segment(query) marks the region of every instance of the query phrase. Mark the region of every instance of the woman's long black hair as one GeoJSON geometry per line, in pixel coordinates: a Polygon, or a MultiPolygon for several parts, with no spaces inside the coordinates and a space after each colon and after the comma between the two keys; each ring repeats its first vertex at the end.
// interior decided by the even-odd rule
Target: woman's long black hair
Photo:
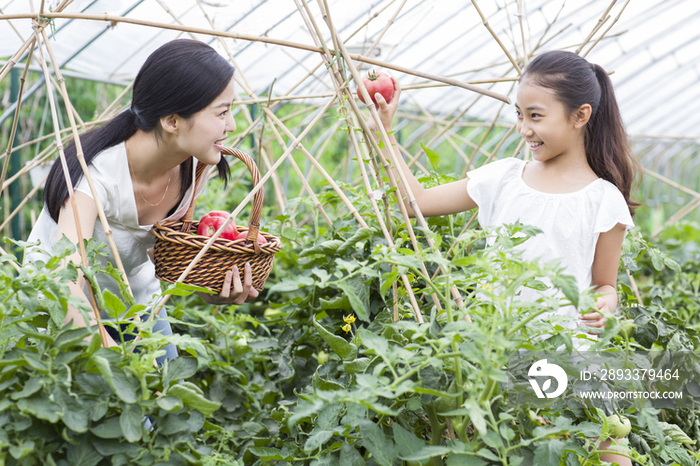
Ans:
{"type": "MultiPolygon", "coordinates": [[[[160,137],[159,119],[166,116],[176,114],[186,119],[209,105],[229,84],[235,71],[233,66],[212,48],[202,42],[188,39],[181,39],[169,42],[155,50],[142,66],[134,81],[131,109],[121,113],[101,127],[90,131],[80,137],[86,164],[90,164],[97,154],[128,139],[139,129],[148,132],[155,131],[155,137],[160,137]]],[[[60,210],[66,203],[69,196],[60,162],[57,158],[51,169],[45,185],[44,201],[52,218],[57,222],[60,210]]],[[[71,181],[74,188],[84,174],[77,158],[75,145],[73,141],[64,149],[71,181]]],[[[182,197],[192,183],[192,156],[180,165],[181,175],[180,197],[182,197]]],[[[228,182],[229,168],[226,158],[222,157],[217,166],[219,177],[228,182]]]]}
{"type": "Polygon", "coordinates": [[[639,204],[631,199],[631,189],[639,170],[639,162],[633,157],[609,75],[601,66],[592,64],[575,53],[564,51],[550,51],[537,57],[527,65],[520,80],[532,80],[532,83],[552,90],[568,111],[572,113],[586,103],[592,106],[592,114],[585,128],[584,139],[585,152],[589,165],[598,176],[614,184],[622,193],[632,214],[639,204]]]}

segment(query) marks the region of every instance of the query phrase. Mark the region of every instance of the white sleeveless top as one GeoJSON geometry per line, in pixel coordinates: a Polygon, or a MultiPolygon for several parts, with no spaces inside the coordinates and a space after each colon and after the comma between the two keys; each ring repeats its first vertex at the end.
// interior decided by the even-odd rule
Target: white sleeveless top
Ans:
{"type": "MultiPolygon", "coordinates": [[[[479,207],[478,217],[480,225],[486,230],[516,222],[537,227],[544,232],[532,237],[518,247],[524,251],[523,259],[530,261],[537,259],[543,264],[558,258],[566,273],[574,277],[580,293],[591,286],[593,260],[598,239],[601,233],[609,231],[619,223],[626,225],[626,231],[635,226],[624,197],[617,187],[608,181],[599,178],[576,192],[559,194],[540,192],[526,185],[521,176],[527,162],[513,158],[505,158],[468,172],[467,192],[479,207]]],[[[574,319],[565,326],[576,328],[579,312],[572,306],[560,307],[557,313],[574,319]]],[[[523,287],[521,291],[521,300],[535,300],[539,295],[537,290],[523,287]]],[[[486,241],[489,246],[493,244],[494,237],[486,241]]],[[[552,285],[545,279],[547,286],[552,285]]]]}
{"type": "MultiPolygon", "coordinates": [[[[153,225],[139,225],[133,186],[129,170],[124,143],[120,143],[99,153],[88,167],[98,196],[102,205],[136,302],[145,305],[149,303],[155,294],[160,294],[160,283],[155,277],[155,267],[148,257],[147,250],[154,245],[155,237],[150,231],[153,225]]],[[[45,205],[28,239],[31,242],[41,241],[40,249],[50,252],[55,243],[57,227],[45,205]]],[[[185,215],[192,198],[196,166],[195,162],[192,173],[192,184],[176,209],[167,219],[178,219],[185,215]]],[[[98,274],[98,282],[103,290],[107,289],[120,296],[116,281],[104,274],[98,274]]],[[[104,229],[98,216],[94,227],[93,240],[108,244],[104,229]]],[[[94,199],[86,179],[83,175],[75,189],[94,199]]],[[[109,262],[116,267],[112,249],[108,246],[103,250],[108,256],[99,258],[104,266],[109,262]]],[[[25,262],[40,260],[47,261],[47,256],[39,251],[26,254],[25,262]]],[[[202,191],[204,183],[200,183],[197,194],[202,191]]],[[[202,176],[206,176],[208,167],[202,176]]]]}

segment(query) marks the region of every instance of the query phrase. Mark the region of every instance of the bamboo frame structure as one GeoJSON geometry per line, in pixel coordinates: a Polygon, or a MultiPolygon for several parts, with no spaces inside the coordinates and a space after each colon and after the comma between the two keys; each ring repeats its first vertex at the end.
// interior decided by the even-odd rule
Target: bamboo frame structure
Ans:
{"type": "MultiPolygon", "coordinates": [[[[106,234],[118,268],[126,278],[104,209],[100,204],[83,156],[79,135],[117,113],[131,88],[129,84],[94,121],[83,121],[74,108],[60,67],[45,30],[53,19],[104,22],[175,31],[202,40],[216,40],[237,69],[235,80],[246,95],[235,99],[234,110],[241,112],[249,126],[233,139],[234,146],[249,136],[253,141],[261,171],[265,172],[261,183],[245,197],[231,214],[231,222],[269,179],[277,210],[282,212],[291,196],[281,175],[285,166],[300,181],[299,196],[309,196],[315,209],[329,226],[333,223],[314,186],[315,180],[323,180],[338,197],[344,207],[360,227],[368,227],[367,213],[361,214],[343,190],[339,177],[363,186],[383,236],[392,251],[397,251],[393,211],[397,211],[415,252],[420,252],[419,239],[428,225],[419,208],[404,173],[390,170],[399,163],[392,150],[387,155],[381,150],[380,141],[388,141],[386,130],[379,128],[379,137],[369,130],[367,113],[377,120],[379,116],[373,104],[361,106],[355,98],[354,80],[366,102],[372,102],[361,80],[361,70],[368,65],[384,68],[414,80],[402,88],[408,90],[453,87],[475,95],[468,104],[447,115],[435,115],[418,103],[419,113],[397,112],[400,118],[419,128],[411,136],[423,134],[430,138],[425,146],[434,149],[445,143],[457,154],[467,173],[479,159],[489,163],[504,152],[511,155],[515,126],[501,118],[501,111],[510,101],[509,97],[524,68],[535,54],[569,27],[555,28],[564,5],[538,38],[529,34],[527,0],[509,0],[517,9],[517,25],[500,38],[476,0],[471,0],[472,11],[479,16],[486,40],[496,42],[503,53],[497,65],[480,68],[495,70],[490,76],[478,79],[462,80],[455,78],[475,70],[446,75],[434,74],[370,56],[405,13],[407,0],[391,0],[351,30],[340,32],[333,22],[333,12],[327,0],[315,2],[316,12],[307,0],[293,0],[312,43],[300,43],[264,35],[254,35],[216,29],[202,2],[194,0],[209,24],[209,29],[191,26],[163,1],[155,0],[175,22],[167,23],[116,15],[64,12],[71,0],[65,0],[52,12],[44,11],[43,1],[38,13],[10,14],[0,11],[0,22],[32,18],[35,29],[0,70],[0,82],[14,66],[23,66],[19,99],[10,129],[10,136],[0,175],[0,190],[18,182],[35,166],[57,155],[65,167],[63,147],[70,140],[75,141],[78,159],[97,202],[98,217],[106,234]],[[283,91],[258,95],[224,39],[266,44],[283,50],[308,52],[314,59],[306,76],[283,91]],[[46,97],[50,103],[54,128],[53,133],[13,147],[12,143],[17,133],[25,81],[31,60],[40,64],[47,89],[55,89],[67,110],[68,126],[60,128],[57,105],[50,91],[46,97]],[[338,124],[349,130],[346,138],[347,156],[334,170],[323,165],[319,158],[338,132],[330,131],[324,137],[311,141],[311,131],[334,106],[338,107],[338,124]],[[48,137],[55,140],[38,153],[30,164],[8,178],[7,169],[11,154],[28,146],[42,144],[48,137]],[[370,46],[361,54],[349,53],[347,44],[384,14],[387,21],[379,26],[370,46]],[[501,107],[485,121],[467,121],[466,117],[476,106],[492,99],[501,107]],[[326,73],[332,85],[327,92],[306,92],[300,87],[317,76],[326,73]],[[389,205],[385,195],[380,203],[375,193],[379,190],[396,189],[405,192],[406,204],[389,205]],[[274,112],[279,104],[296,105],[299,101],[304,105],[282,118],[274,112]],[[510,83],[512,90],[502,95],[492,89],[507,88],[510,83]],[[281,148],[283,154],[276,158],[272,146],[281,148]],[[249,105],[255,105],[261,114],[252,114],[249,105]],[[465,137],[465,128],[478,128],[465,137]],[[50,72],[45,54],[54,68],[50,72]]],[[[629,4],[628,0],[612,14],[618,0],[611,0],[586,37],[571,47],[585,57],[608,37],[629,4]]],[[[666,223],[677,221],[700,206],[700,192],[646,168],[645,174],[691,197],[666,223]]],[[[398,283],[405,289],[416,320],[424,321],[408,275],[402,274],[398,283]]],[[[424,151],[399,143],[408,164],[428,173],[420,163],[424,151]]],[[[22,202],[1,220],[1,230],[41,188],[38,184],[30,190],[22,202]]],[[[181,276],[182,281],[214,241],[215,235],[181,276]]],[[[461,308],[465,303],[458,289],[451,287],[451,299],[461,308]]],[[[425,263],[421,263],[421,272],[430,280],[438,279],[443,270],[430,274],[425,263]]],[[[398,320],[397,283],[391,288],[394,299],[393,318],[398,320]]],[[[453,242],[445,251],[434,249],[442,257],[449,258],[455,246],[453,242]]],[[[433,294],[431,298],[436,309],[440,312],[446,304],[433,294]]],[[[155,307],[152,317],[169,301],[166,296],[155,307]]],[[[512,156],[520,155],[523,145],[521,140],[512,156]]],[[[462,231],[472,226],[476,219],[475,213],[462,231]]],[[[436,247],[433,238],[424,236],[430,247],[436,247]]],[[[81,258],[86,266],[85,252],[81,249],[81,258]]],[[[93,296],[93,309],[98,312],[93,296]]]]}

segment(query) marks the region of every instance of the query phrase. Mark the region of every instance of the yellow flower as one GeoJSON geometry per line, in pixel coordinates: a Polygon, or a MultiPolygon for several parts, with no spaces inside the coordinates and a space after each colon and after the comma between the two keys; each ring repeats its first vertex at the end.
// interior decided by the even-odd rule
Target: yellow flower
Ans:
{"type": "Polygon", "coordinates": [[[346,315],[348,316],[344,316],[343,319],[347,324],[351,324],[355,322],[355,317],[351,315],[346,315]]]}
{"type": "Polygon", "coordinates": [[[348,323],[342,327],[342,331],[343,330],[347,333],[351,331],[351,325],[348,323]]]}

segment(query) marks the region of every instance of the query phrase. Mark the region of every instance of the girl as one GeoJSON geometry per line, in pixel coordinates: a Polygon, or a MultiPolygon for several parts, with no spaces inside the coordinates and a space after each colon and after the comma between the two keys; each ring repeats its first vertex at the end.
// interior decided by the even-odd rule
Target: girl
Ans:
{"type": "MultiPolygon", "coordinates": [[[[632,214],[637,204],[630,199],[631,186],[634,179],[636,162],[631,153],[610,80],[604,69],[571,52],[555,51],[540,55],[529,64],[521,77],[516,101],[517,129],[532,150],[532,162],[507,157],[469,172],[465,179],[425,190],[413,175],[397,149],[394,136],[390,134],[389,140],[421,211],[426,216],[453,214],[479,207],[478,221],[484,229],[519,222],[540,228],[543,232],[523,243],[524,259],[547,261],[559,259],[567,274],[575,276],[580,292],[592,286],[596,293],[604,294],[595,302],[599,312],[582,313],[572,306],[560,308],[558,313],[572,318],[569,327],[576,329],[578,323],[591,328],[591,334],[604,327],[607,320],[602,313],[615,311],[617,305],[616,282],[622,242],[627,229],[633,227],[632,214]]],[[[400,87],[395,80],[395,97],[388,103],[376,93],[381,123],[389,133],[400,94],[400,87]]],[[[601,455],[601,459],[631,466],[630,459],[617,455],[601,455]]],[[[537,291],[524,288],[521,294],[522,299],[537,291]]],[[[604,449],[609,445],[609,441],[600,446],[604,449]]]]}
{"type": "MultiPolygon", "coordinates": [[[[81,137],[85,159],[109,224],[136,302],[146,305],[160,290],[153,263],[149,259],[149,250],[154,246],[154,236],[150,233],[151,225],[164,219],[177,219],[183,216],[194,194],[193,181],[197,164],[217,165],[219,176],[228,181],[228,163],[220,156],[227,134],[236,128],[230,109],[234,99],[233,67],[211,47],[195,40],[175,40],[162,46],[150,55],[135,78],[131,107],[100,128],[90,131],[81,137]]],[[[47,251],[64,235],[75,244],[78,239],[75,220],[60,160],[52,166],[44,191],[45,205],[28,240],[41,242],[41,247],[47,251]]],[[[107,240],[90,188],[77,159],[75,144],[67,145],[65,153],[79,213],[79,223],[83,238],[93,238],[106,244],[107,240]]],[[[242,284],[237,270],[228,273],[220,296],[202,295],[207,302],[240,304],[258,295],[252,284],[250,265],[246,265],[242,284]],[[233,280],[234,290],[229,292],[233,280]]],[[[114,280],[100,273],[98,284],[119,296],[119,290],[114,280]]],[[[79,311],[71,306],[64,322],[87,325],[79,311]]],[[[85,299],[83,276],[70,286],[72,293],[85,299]]],[[[168,321],[159,320],[153,329],[172,336],[168,321]]],[[[174,344],[166,347],[166,356],[171,359],[178,355],[174,344]]],[[[27,260],[47,259],[42,253],[30,253],[27,260]]],[[[108,247],[108,256],[101,258],[102,263],[116,263],[108,247]]],[[[80,257],[77,252],[68,258],[79,264],[80,257]]],[[[114,339],[118,334],[107,326],[114,339]]],[[[166,317],[164,308],[158,317],[166,317]]]]}

